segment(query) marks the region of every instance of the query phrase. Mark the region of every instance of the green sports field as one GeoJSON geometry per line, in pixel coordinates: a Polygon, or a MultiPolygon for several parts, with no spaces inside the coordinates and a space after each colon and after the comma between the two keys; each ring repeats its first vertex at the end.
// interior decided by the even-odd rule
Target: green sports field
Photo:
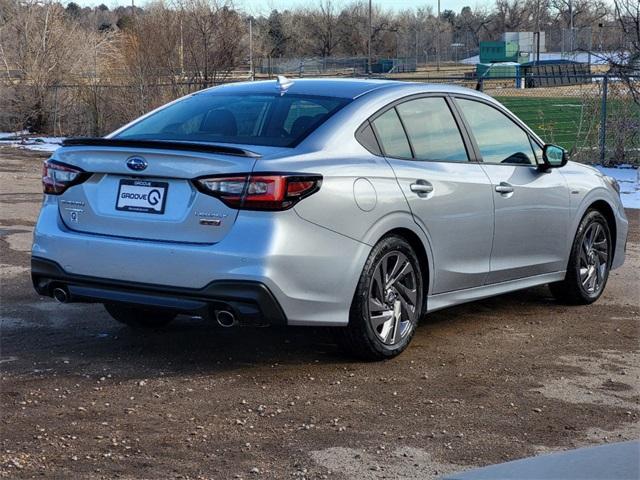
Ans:
{"type": "MultiPolygon", "coordinates": [[[[495,97],[528,125],[547,142],[557,144],[569,150],[576,148],[594,148],[598,146],[601,117],[601,98],[588,99],[571,97],[519,97],[497,96],[495,97]]],[[[607,128],[616,128],[615,121],[622,113],[637,125],[640,120],[640,109],[636,108],[631,109],[629,104],[630,100],[609,99],[607,106],[607,128]]],[[[607,140],[613,139],[613,134],[608,136],[607,140]]]]}

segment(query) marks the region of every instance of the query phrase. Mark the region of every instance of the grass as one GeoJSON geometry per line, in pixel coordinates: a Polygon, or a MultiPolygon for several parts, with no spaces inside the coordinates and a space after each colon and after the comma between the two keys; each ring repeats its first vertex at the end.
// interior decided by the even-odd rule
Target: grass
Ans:
{"type": "MultiPolygon", "coordinates": [[[[570,97],[519,97],[498,96],[494,97],[501,102],[536,132],[546,142],[557,144],[569,150],[574,149],[598,149],[599,141],[601,117],[601,99],[597,97],[589,99],[570,97]]],[[[640,124],[640,108],[630,108],[630,100],[610,98],[607,103],[607,145],[611,146],[619,135],[620,128],[631,128],[635,129],[634,125],[640,124]]],[[[633,144],[633,136],[628,136],[633,144]]]]}
{"type": "Polygon", "coordinates": [[[561,97],[495,97],[530,127],[542,138],[548,142],[557,144],[569,150],[575,147],[579,147],[597,140],[600,121],[600,106],[596,101],[585,104],[581,98],[561,97]]]}

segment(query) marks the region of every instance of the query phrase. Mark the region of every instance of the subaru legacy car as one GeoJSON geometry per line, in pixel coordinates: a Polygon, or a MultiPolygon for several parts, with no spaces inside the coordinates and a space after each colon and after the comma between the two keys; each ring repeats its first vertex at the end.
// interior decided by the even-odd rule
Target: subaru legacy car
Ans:
{"type": "Polygon", "coordinates": [[[564,149],[546,143],[497,101],[481,93],[460,87],[365,79],[280,79],[273,81],[238,83],[202,90],[156,109],[103,138],[68,139],[43,165],[44,200],[33,238],[32,277],[36,292],[64,302],[101,302],[113,319],[133,327],[163,327],[181,313],[211,319],[222,325],[299,325],[332,327],[346,351],[367,359],[391,358],[406,349],[422,316],[439,309],[545,283],[559,301],[575,304],[591,304],[602,295],[610,270],[623,264],[628,226],[616,181],[585,165],[570,162],[564,149]]]}

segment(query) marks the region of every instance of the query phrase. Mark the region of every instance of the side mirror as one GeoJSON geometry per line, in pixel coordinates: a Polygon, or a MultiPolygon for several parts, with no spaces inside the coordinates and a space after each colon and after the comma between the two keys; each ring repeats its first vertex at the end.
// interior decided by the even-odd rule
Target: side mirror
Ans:
{"type": "Polygon", "coordinates": [[[567,151],[561,147],[555,145],[549,144],[545,144],[543,148],[543,164],[539,167],[544,171],[554,168],[558,168],[562,167],[566,164],[568,160],[567,151]]]}

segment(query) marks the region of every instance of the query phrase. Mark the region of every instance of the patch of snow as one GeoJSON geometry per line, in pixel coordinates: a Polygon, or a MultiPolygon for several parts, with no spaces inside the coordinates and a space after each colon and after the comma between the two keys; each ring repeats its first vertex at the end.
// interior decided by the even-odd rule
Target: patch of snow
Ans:
{"type": "MultiPolygon", "coordinates": [[[[0,133],[0,144],[22,149],[44,152],[53,152],[59,148],[65,137],[28,137],[16,138],[16,134],[10,134],[11,136],[2,137],[2,133],[0,133]]],[[[25,132],[18,132],[24,134],[25,132]]]]}
{"type": "Polygon", "coordinates": [[[21,130],[23,131],[9,132],[0,132],[0,140],[15,140],[20,138],[22,136],[27,135],[30,133],[26,130],[21,130]]]}
{"type": "Polygon", "coordinates": [[[617,167],[605,167],[598,165],[594,166],[603,174],[614,178],[618,181],[621,190],[620,194],[624,208],[631,208],[640,209],[640,169],[628,165],[624,165],[617,167]]]}
{"type": "MultiPolygon", "coordinates": [[[[625,63],[624,59],[625,55],[614,52],[592,52],[591,55],[587,52],[575,52],[571,53],[553,52],[540,52],[540,61],[559,60],[570,60],[581,63],[588,63],[600,65],[606,65],[609,63],[609,59],[613,59],[618,63],[625,63]]],[[[459,63],[466,64],[475,64],[480,63],[478,54],[461,60],[459,63]]],[[[530,61],[534,61],[535,59],[533,55],[530,56],[530,61]]]]}
{"type": "Polygon", "coordinates": [[[65,137],[38,137],[40,138],[31,139],[26,143],[18,147],[21,148],[35,151],[48,152],[53,152],[58,149],[61,145],[65,137]]]}

